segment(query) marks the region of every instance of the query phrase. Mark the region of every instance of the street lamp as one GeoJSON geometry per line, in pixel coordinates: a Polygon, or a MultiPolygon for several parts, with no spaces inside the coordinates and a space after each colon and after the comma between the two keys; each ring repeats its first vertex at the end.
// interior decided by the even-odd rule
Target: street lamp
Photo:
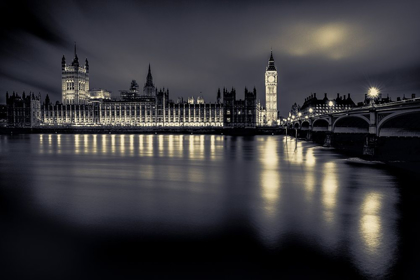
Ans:
{"type": "Polygon", "coordinates": [[[376,87],[372,87],[368,90],[368,94],[372,107],[374,106],[374,101],[378,96],[380,91],[376,87]]]}
{"type": "Polygon", "coordinates": [[[298,114],[299,118],[303,115],[302,114],[300,111],[298,114]]]}
{"type": "Polygon", "coordinates": [[[329,104],[330,112],[332,111],[332,107],[334,106],[334,102],[333,101],[329,101],[328,106],[329,104]]]}

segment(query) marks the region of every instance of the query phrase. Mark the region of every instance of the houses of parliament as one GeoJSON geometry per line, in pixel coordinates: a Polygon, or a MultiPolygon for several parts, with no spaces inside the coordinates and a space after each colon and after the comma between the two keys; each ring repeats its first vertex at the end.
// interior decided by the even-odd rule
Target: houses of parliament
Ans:
{"type": "Polygon", "coordinates": [[[67,65],[65,56],[62,57],[62,98],[61,102],[52,103],[48,95],[42,100],[40,94],[19,95],[15,93],[10,95],[6,92],[6,99],[8,110],[8,125],[16,127],[73,127],[81,126],[92,127],[96,126],[115,127],[214,127],[223,128],[254,128],[258,126],[276,126],[278,122],[277,99],[277,73],[272,52],[269,59],[265,74],[266,94],[266,108],[262,107],[257,100],[257,89],[249,90],[245,87],[244,94],[244,99],[237,99],[237,93],[235,89],[228,90],[225,88],[217,91],[217,100],[213,103],[206,103],[202,97],[172,100],[167,89],[158,89],[153,82],[151,67],[149,66],[145,84],[141,90],[137,82],[132,80],[129,89],[120,91],[119,100],[111,99],[111,93],[102,89],[90,89],[89,76],[89,64],[87,59],[81,65],[78,58],[75,45],[73,61],[67,65]]]}

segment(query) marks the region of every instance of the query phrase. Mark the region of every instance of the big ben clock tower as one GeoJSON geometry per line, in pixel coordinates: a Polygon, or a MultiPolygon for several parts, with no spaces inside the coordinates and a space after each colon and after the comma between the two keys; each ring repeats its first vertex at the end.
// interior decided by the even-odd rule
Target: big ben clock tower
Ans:
{"type": "Polygon", "coordinates": [[[266,96],[266,125],[273,126],[277,124],[277,71],[274,62],[272,51],[271,52],[270,58],[267,66],[265,74],[266,96]]]}

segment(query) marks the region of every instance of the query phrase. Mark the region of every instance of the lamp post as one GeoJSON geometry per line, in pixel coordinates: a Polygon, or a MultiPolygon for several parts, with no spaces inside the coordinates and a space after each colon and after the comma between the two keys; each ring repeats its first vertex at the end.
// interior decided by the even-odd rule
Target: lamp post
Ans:
{"type": "Polygon", "coordinates": [[[328,104],[329,105],[330,113],[332,112],[332,109],[334,105],[334,102],[330,100],[328,104]]]}
{"type": "Polygon", "coordinates": [[[370,122],[369,129],[369,133],[366,137],[365,139],[365,143],[363,149],[363,155],[367,155],[371,156],[375,154],[375,149],[377,145],[377,135],[376,137],[377,129],[377,114],[376,109],[374,106],[375,100],[378,96],[379,95],[379,91],[376,87],[371,87],[368,92],[368,96],[370,100],[371,106],[369,110],[370,116],[369,118],[370,122]]]}
{"type": "Polygon", "coordinates": [[[309,110],[310,116],[311,116],[313,112],[313,108],[309,108],[309,110]]]}
{"type": "Polygon", "coordinates": [[[378,97],[379,93],[379,89],[378,89],[375,87],[371,87],[368,91],[368,96],[370,100],[371,106],[374,107],[374,102],[377,97],[378,97]]]}

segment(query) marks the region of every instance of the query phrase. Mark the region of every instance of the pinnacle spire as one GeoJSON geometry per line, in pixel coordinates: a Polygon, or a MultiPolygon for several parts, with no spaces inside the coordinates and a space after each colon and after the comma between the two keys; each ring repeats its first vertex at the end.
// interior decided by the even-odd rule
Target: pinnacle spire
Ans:
{"type": "Polygon", "coordinates": [[[277,71],[275,66],[274,63],[273,53],[271,49],[270,57],[267,69],[267,71],[277,71]]]}
{"type": "Polygon", "coordinates": [[[76,45],[76,41],[74,47],[74,52],[75,56],[72,63],[73,66],[78,65],[79,65],[77,54],[76,45]]]}
{"type": "Polygon", "coordinates": [[[151,72],[151,67],[149,62],[149,65],[147,77],[146,86],[153,86],[153,80],[151,72]]]}

